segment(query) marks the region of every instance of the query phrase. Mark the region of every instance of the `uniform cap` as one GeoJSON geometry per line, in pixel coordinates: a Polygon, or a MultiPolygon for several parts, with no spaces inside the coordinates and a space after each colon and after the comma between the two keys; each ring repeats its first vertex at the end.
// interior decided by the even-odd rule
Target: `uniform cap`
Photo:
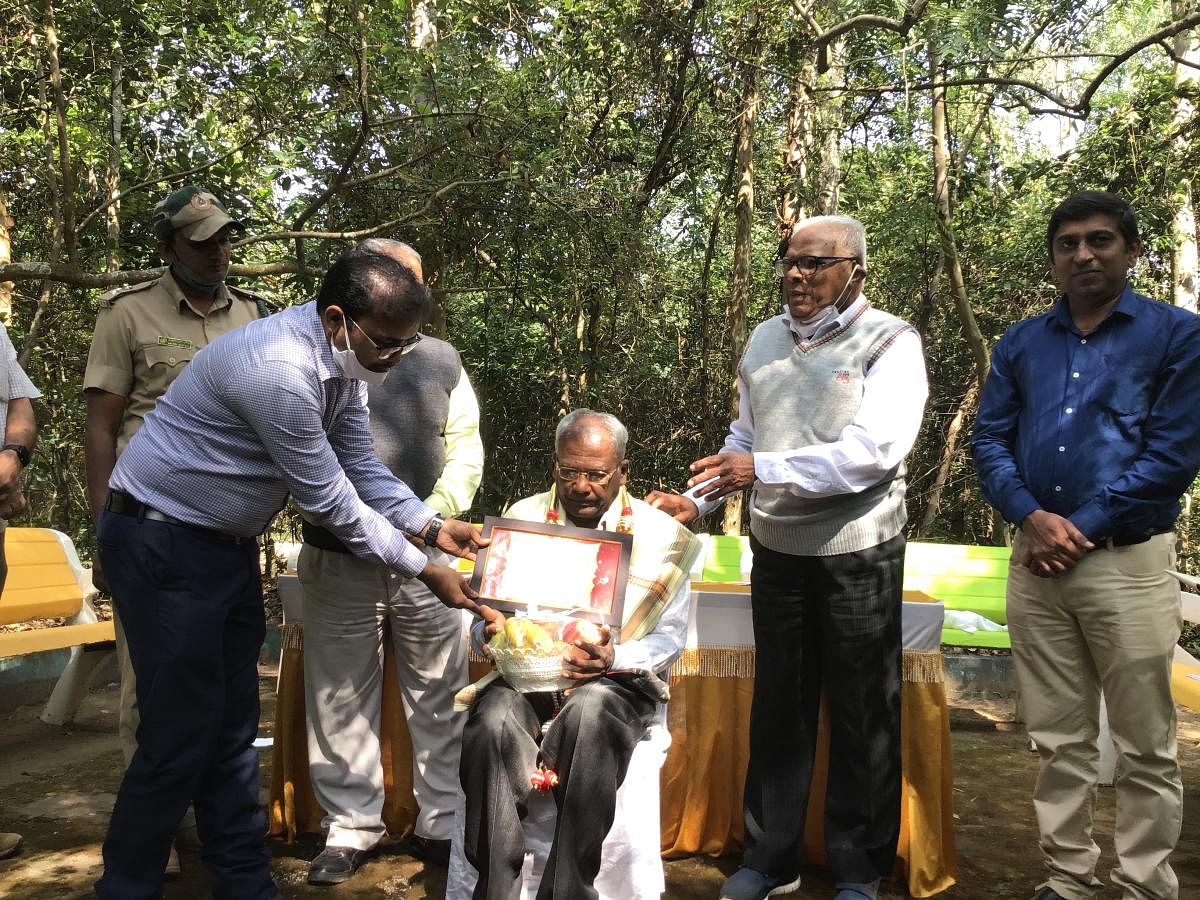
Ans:
{"type": "Polygon", "coordinates": [[[193,185],[174,192],[154,206],[152,216],[156,233],[161,238],[167,237],[171,231],[178,231],[189,241],[206,241],[227,225],[231,225],[240,232],[245,230],[245,224],[229,216],[220,200],[211,193],[193,185]]]}

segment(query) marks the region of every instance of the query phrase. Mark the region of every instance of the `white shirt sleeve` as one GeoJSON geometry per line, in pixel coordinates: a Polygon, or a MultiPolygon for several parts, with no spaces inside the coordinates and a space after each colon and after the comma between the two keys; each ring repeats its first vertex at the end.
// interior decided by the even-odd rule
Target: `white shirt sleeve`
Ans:
{"type": "Polygon", "coordinates": [[[683,651],[686,642],[691,594],[691,579],[685,578],[677,590],[668,601],[655,628],[638,640],[631,640],[618,643],[614,650],[613,669],[641,668],[663,674],[683,651]]]}

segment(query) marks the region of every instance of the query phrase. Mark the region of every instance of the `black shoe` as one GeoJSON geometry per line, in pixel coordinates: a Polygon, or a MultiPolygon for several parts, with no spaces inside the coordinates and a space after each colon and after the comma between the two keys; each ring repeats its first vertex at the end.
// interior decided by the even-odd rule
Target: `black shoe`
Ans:
{"type": "Polygon", "coordinates": [[[352,877],[353,875],[373,852],[372,850],[360,850],[352,848],[328,846],[311,862],[307,878],[309,884],[329,885],[342,883],[352,877]]]}
{"type": "Polygon", "coordinates": [[[1041,890],[1030,899],[1032,900],[1067,900],[1051,888],[1047,886],[1041,890]]]}
{"type": "Polygon", "coordinates": [[[434,839],[413,834],[405,843],[403,849],[410,855],[422,861],[440,866],[448,869],[451,851],[451,841],[447,839],[434,839]]]}

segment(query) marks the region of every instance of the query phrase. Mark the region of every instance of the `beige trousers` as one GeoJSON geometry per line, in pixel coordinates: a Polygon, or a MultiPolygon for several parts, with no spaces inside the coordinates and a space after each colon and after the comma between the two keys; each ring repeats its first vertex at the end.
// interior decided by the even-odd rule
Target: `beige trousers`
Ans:
{"type": "MultiPolygon", "coordinates": [[[[413,748],[413,791],[419,810],[414,829],[418,836],[441,840],[451,838],[459,780],[460,745],[465,716],[453,713],[453,695],[468,683],[464,613],[444,606],[420,581],[401,578],[381,564],[305,544],[299,556],[298,575],[303,591],[304,667],[310,773],[315,796],[327,814],[322,824],[328,828],[327,845],[369,850],[383,838],[384,775],[381,758],[380,737],[385,622],[390,626],[401,698],[413,748]]],[[[433,551],[441,564],[450,560],[439,551],[433,551]]]]}
{"type": "MultiPolygon", "coordinates": [[[[1182,629],[1178,585],[1167,571],[1175,565],[1175,535],[1171,532],[1134,546],[1095,549],[1075,568],[1057,579],[1039,578],[1020,565],[1010,564],[1007,592],[1007,616],[1027,726],[1042,759],[1034,796],[1042,852],[1051,873],[1046,885],[1068,900],[1085,900],[1097,896],[1103,884],[1094,875],[1100,851],[1092,836],[1098,762],[1099,699],[1102,690],[1117,751],[1115,847],[1119,863],[1110,876],[1125,898],[1177,899],[1179,885],[1168,860],[1180,833],[1182,813],[1182,781],[1177,759],[1176,714],[1170,683],[1173,649],[1182,629]]],[[[1012,557],[1018,558],[1023,538],[1018,534],[1012,557]]]]}

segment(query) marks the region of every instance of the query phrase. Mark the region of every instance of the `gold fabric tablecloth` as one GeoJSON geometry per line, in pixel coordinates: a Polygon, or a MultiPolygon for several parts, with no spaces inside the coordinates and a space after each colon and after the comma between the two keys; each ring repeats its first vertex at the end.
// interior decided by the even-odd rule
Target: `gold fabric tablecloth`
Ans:
{"type": "MultiPolygon", "coordinates": [[[[714,855],[738,851],[743,835],[742,790],[748,759],[748,723],[753,684],[753,650],[746,647],[690,647],[672,672],[669,720],[672,744],[662,772],[661,818],[662,852],[666,858],[698,853],[714,855]]],[[[902,761],[903,777],[901,830],[895,874],[915,897],[927,897],[949,888],[956,879],[956,856],[953,824],[951,747],[940,651],[904,651],[902,698],[902,761]]],[[[292,840],[299,833],[319,833],[323,811],[315,800],[308,771],[301,626],[286,625],[277,701],[269,805],[270,834],[292,840]]],[[[386,641],[382,742],[385,783],[384,821],[391,836],[404,837],[410,833],[418,810],[412,795],[412,753],[391,658],[391,641],[386,641]]],[[[806,856],[811,863],[824,865],[823,808],[829,737],[822,711],[806,835],[806,856]]],[[[481,676],[487,667],[472,662],[471,679],[481,676]]]]}

